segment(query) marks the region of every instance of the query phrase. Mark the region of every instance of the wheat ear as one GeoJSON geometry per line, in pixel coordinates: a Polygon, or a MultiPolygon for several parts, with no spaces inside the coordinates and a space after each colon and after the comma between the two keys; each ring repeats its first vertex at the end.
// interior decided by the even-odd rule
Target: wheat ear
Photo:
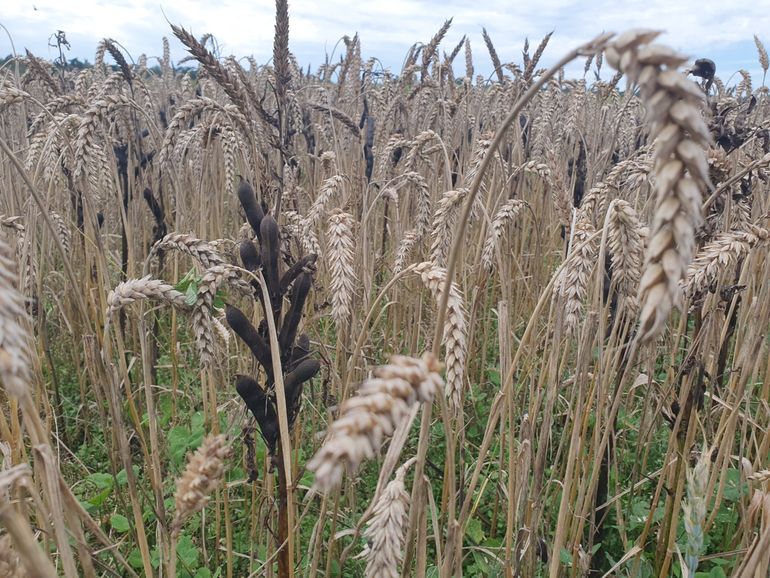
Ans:
{"type": "Polygon", "coordinates": [[[518,199],[510,199],[500,208],[493,219],[491,229],[483,247],[481,259],[482,266],[487,273],[491,273],[494,267],[495,250],[498,248],[500,240],[504,235],[507,225],[513,221],[527,204],[526,202],[518,199]]]}
{"type": "Polygon", "coordinates": [[[173,286],[156,279],[151,279],[149,275],[139,279],[131,279],[118,284],[108,295],[106,316],[108,320],[121,308],[135,301],[143,299],[154,299],[174,306],[183,309],[189,308],[184,294],[176,290],[173,286]]]}
{"type": "Polygon", "coordinates": [[[703,292],[713,284],[727,268],[734,265],[740,259],[749,254],[753,248],[766,246],[770,240],[770,232],[766,229],[749,225],[748,230],[744,231],[733,231],[719,235],[711,242],[704,246],[689,268],[684,286],[685,293],[690,296],[703,292]]]}
{"type": "Polygon", "coordinates": [[[661,333],[674,306],[678,306],[681,300],[680,281],[684,278],[694,250],[694,231],[702,220],[701,194],[709,185],[708,167],[705,150],[712,139],[702,116],[703,94],[697,85],[676,70],[686,59],[667,47],[650,43],[659,35],[656,30],[627,31],[606,48],[607,61],[640,86],[642,100],[647,108],[652,138],[657,139],[654,160],[654,176],[656,196],[656,207],[643,275],[640,282],[639,297],[641,306],[639,335],[642,342],[649,342],[661,333]]]}
{"type": "Polygon", "coordinates": [[[24,305],[24,299],[15,286],[17,279],[12,249],[0,238],[0,379],[7,393],[17,398],[27,394],[30,380],[28,348],[28,332],[24,328],[22,323],[27,314],[24,305]]]}
{"type": "Polygon", "coordinates": [[[397,426],[405,419],[411,407],[420,402],[430,403],[443,384],[439,374],[440,364],[431,354],[427,353],[420,359],[394,355],[389,364],[374,369],[374,377],[363,382],[355,396],[345,401],[340,410],[340,417],[329,427],[329,434],[324,444],[307,464],[307,468],[315,473],[315,487],[326,494],[340,483],[344,471],[354,472],[363,460],[374,458],[386,436],[392,435],[397,426]]]}
{"type": "Polygon", "coordinates": [[[210,499],[210,495],[221,481],[223,477],[225,466],[224,461],[230,456],[231,450],[224,435],[210,435],[204,439],[202,444],[195,453],[190,456],[187,467],[181,477],[177,480],[175,497],[176,511],[172,526],[172,532],[178,535],[185,521],[193,514],[203,509],[210,499]]]}
{"type": "MultiPolygon", "coordinates": [[[[463,296],[457,284],[453,282],[450,289],[447,304],[447,311],[443,329],[443,339],[445,348],[446,366],[446,395],[455,410],[460,408],[462,401],[463,382],[467,352],[467,332],[463,296]]],[[[419,276],[436,301],[437,305],[441,303],[443,291],[446,280],[446,270],[429,262],[425,262],[416,266],[414,270],[419,276]]]]}
{"type": "Polygon", "coordinates": [[[368,521],[364,534],[370,544],[369,548],[366,554],[367,563],[365,578],[398,578],[400,574],[398,569],[403,557],[402,552],[405,526],[408,520],[408,511],[410,503],[410,496],[405,487],[404,480],[408,469],[417,458],[412,458],[398,468],[394,478],[386,487],[374,507],[373,517],[368,521]]]}
{"type": "Polygon", "coordinates": [[[327,235],[327,252],[326,256],[331,277],[330,286],[332,306],[331,315],[340,331],[351,315],[351,307],[356,281],[354,266],[354,247],[353,226],[354,220],[353,215],[335,209],[329,220],[327,235]]]}

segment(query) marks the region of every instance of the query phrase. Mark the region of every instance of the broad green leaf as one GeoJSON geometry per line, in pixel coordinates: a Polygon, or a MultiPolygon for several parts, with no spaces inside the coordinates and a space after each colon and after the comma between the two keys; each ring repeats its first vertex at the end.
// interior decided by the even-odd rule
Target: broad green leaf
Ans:
{"type": "Polygon", "coordinates": [[[125,516],[118,514],[113,514],[110,519],[110,524],[112,528],[116,531],[120,533],[124,533],[130,531],[130,525],[128,520],[125,516]]]}

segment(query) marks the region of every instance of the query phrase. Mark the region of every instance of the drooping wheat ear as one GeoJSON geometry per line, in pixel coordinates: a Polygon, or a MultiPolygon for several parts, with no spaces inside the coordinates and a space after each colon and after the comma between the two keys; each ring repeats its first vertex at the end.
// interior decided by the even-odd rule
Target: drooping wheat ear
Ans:
{"type": "Polygon", "coordinates": [[[410,496],[405,487],[404,480],[408,469],[417,458],[412,458],[398,468],[394,478],[386,487],[375,505],[372,517],[368,522],[364,534],[370,544],[366,553],[367,565],[365,573],[365,578],[398,578],[400,574],[398,568],[403,558],[402,550],[405,537],[404,532],[408,517],[408,511],[410,503],[410,496]]]}
{"type": "Polygon", "coordinates": [[[343,111],[333,107],[328,104],[312,103],[307,103],[312,109],[328,115],[341,122],[345,127],[349,129],[354,136],[360,135],[360,129],[356,121],[343,111]]]}
{"type": "Polygon", "coordinates": [[[769,246],[770,238],[770,231],[756,226],[749,225],[746,231],[734,231],[720,234],[712,241],[704,246],[688,269],[684,287],[685,294],[691,296],[707,290],[729,267],[733,267],[740,259],[748,255],[752,249],[769,246]]]}
{"type": "Polygon", "coordinates": [[[119,284],[108,294],[107,303],[106,320],[109,321],[114,314],[122,308],[138,300],[147,299],[154,299],[174,306],[181,309],[189,309],[185,295],[177,290],[171,285],[159,280],[153,279],[148,275],[139,279],[130,279],[119,284]]]}
{"type": "Polygon", "coordinates": [[[681,302],[680,285],[693,254],[695,229],[702,220],[701,192],[709,186],[708,168],[705,151],[712,139],[702,116],[703,94],[697,85],[676,70],[686,59],[668,48],[651,43],[660,32],[644,30],[624,33],[606,48],[607,61],[640,86],[642,102],[647,106],[651,137],[657,139],[654,164],[656,208],[643,276],[640,282],[639,297],[641,307],[639,336],[642,342],[649,342],[661,333],[672,309],[681,302]]]}
{"type": "Polygon", "coordinates": [[[770,469],[764,469],[766,470],[761,470],[755,473],[750,474],[747,478],[748,480],[762,484],[763,483],[770,482],[770,469]]]}
{"type": "Polygon", "coordinates": [[[25,227],[22,222],[22,216],[12,216],[0,215],[0,226],[1,226],[13,229],[18,233],[24,233],[25,227]]]}
{"type": "Polygon", "coordinates": [[[51,210],[50,214],[51,218],[55,225],[61,242],[67,254],[70,254],[71,238],[71,233],[69,228],[61,215],[51,210]]]}
{"type": "Polygon", "coordinates": [[[494,267],[494,262],[495,252],[498,247],[499,242],[505,233],[507,225],[513,221],[527,204],[526,202],[519,199],[510,199],[498,210],[492,222],[491,229],[484,244],[482,252],[481,261],[482,266],[487,273],[491,273],[494,267]]]}
{"type": "Polygon", "coordinates": [[[415,230],[411,230],[404,235],[398,247],[394,263],[394,274],[400,273],[407,265],[411,253],[416,246],[420,243],[422,236],[415,230]]]}
{"type": "Polygon", "coordinates": [[[205,368],[210,367],[215,354],[214,347],[214,333],[212,312],[216,295],[221,285],[227,283],[233,284],[240,280],[240,275],[235,267],[228,265],[215,265],[204,272],[199,285],[197,296],[191,317],[191,321],[200,357],[201,366],[205,368]]]}
{"type": "Polygon", "coordinates": [[[594,227],[589,223],[582,221],[575,224],[575,229],[571,243],[569,255],[573,257],[562,271],[561,278],[558,283],[559,295],[564,301],[564,318],[565,330],[568,336],[572,335],[579,329],[583,304],[586,298],[593,268],[596,264],[597,248],[595,238],[590,240],[594,232],[594,227]]]}
{"type": "Polygon", "coordinates": [[[355,286],[354,256],[355,244],[353,233],[354,217],[338,209],[331,214],[327,234],[327,251],[326,256],[331,278],[330,285],[332,308],[331,314],[340,332],[351,315],[351,307],[355,286]]]}
{"type": "Polygon", "coordinates": [[[235,77],[206,49],[204,45],[185,29],[172,24],[171,27],[174,34],[187,48],[190,53],[204,68],[207,73],[220,85],[231,100],[244,114],[248,114],[249,108],[241,87],[235,77]]]}
{"type": "Polygon", "coordinates": [[[46,62],[39,59],[35,56],[26,48],[26,63],[28,67],[28,72],[44,86],[48,94],[56,96],[61,92],[60,88],[54,80],[47,68],[51,66],[46,62]]]}
{"type": "Polygon", "coordinates": [[[29,393],[30,374],[29,365],[29,337],[28,332],[24,327],[23,321],[27,314],[24,305],[24,299],[16,288],[17,276],[14,256],[11,248],[0,238],[0,380],[8,393],[17,398],[29,393]]]}
{"type": "Polygon", "coordinates": [[[185,522],[192,514],[200,511],[207,505],[211,494],[222,480],[225,468],[225,460],[232,454],[225,435],[209,435],[204,440],[202,444],[190,457],[186,468],[181,477],[177,480],[175,498],[176,511],[172,525],[172,532],[177,536],[185,522]]]}
{"type": "Polygon", "coordinates": [[[417,189],[417,214],[415,220],[415,229],[419,236],[423,236],[429,230],[431,217],[431,196],[427,181],[423,176],[414,171],[407,171],[401,175],[404,179],[417,189]]]}
{"type": "Polygon", "coordinates": [[[439,266],[444,265],[450,249],[457,219],[459,209],[467,193],[467,189],[451,190],[444,193],[438,203],[438,207],[434,216],[433,225],[431,249],[431,257],[434,263],[439,266]]]}
{"type": "Polygon", "coordinates": [[[621,301],[629,310],[632,316],[636,314],[637,306],[636,294],[638,287],[644,251],[644,247],[640,231],[641,225],[637,214],[627,201],[620,199],[614,199],[609,206],[606,219],[607,235],[607,245],[611,261],[612,277],[616,284],[616,289],[621,301]]]}
{"type": "Polygon", "coordinates": [[[331,202],[343,189],[344,181],[344,177],[340,175],[335,175],[325,180],[322,185],[319,194],[308,211],[307,220],[313,227],[323,222],[325,212],[331,202]]]}
{"type": "Polygon", "coordinates": [[[699,562],[699,558],[704,546],[704,528],[708,501],[707,490],[709,478],[710,462],[710,452],[704,448],[694,469],[687,471],[687,499],[682,503],[683,518],[687,540],[684,551],[684,561],[687,571],[687,576],[694,576],[699,562]]]}
{"type": "Polygon", "coordinates": [[[190,256],[199,263],[206,269],[218,265],[223,265],[225,262],[210,243],[204,240],[199,239],[190,234],[176,233],[170,233],[156,242],[151,251],[152,256],[160,251],[173,250],[177,250],[190,256]]]}
{"type": "MultiPolygon", "coordinates": [[[[458,285],[454,281],[451,286],[447,306],[447,311],[443,331],[443,338],[445,350],[446,382],[446,395],[453,409],[461,408],[464,375],[467,350],[467,332],[463,297],[458,285]]],[[[443,288],[446,281],[446,270],[430,262],[425,262],[416,266],[415,273],[419,275],[424,285],[431,293],[438,305],[442,302],[443,288]]]]}
{"type": "Polygon", "coordinates": [[[111,114],[118,108],[124,106],[130,106],[132,102],[127,96],[120,94],[103,94],[85,111],[81,118],[76,141],[76,162],[75,173],[76,177],[86,174],[89,160],[93,160],[93,156],[98,154],[99,148],[97,142],[98,126],[107,115],[111,114]]]}
{"type": "Polygon", "coordinates": [[[309,219],[303,219],[299,214],[294,211],[284,211],[283,214],[286,217],[288,230],[300,243],[305,254],[315,254],[320,257],[322,253],[321,247],[319,241],[312,224],[309,219]]]}
{"type": "Polygon", "coordinates": [[[443,384],[439,373],[441,364],[428,352],[420,359],[396,355],[391,358],[390,364],[376,368],[373,377],[363,382],[355,396],[345,401],[342,405],[339,418],[329,427],[329,434],[324,444],[307,464],[307,468],[315,473],[315,488],[326,494],[339,484],[345,471],[353,473],[364,459],[370,459],[375,456],[386,436],[390,436],[406,416],[413,405],[420,402],[430,403],[443,384]]]}
{"type": "Polygon", "coordinates": [[[766,74],[770,65],[770,60],[768,57],[768,53],[760,39],[754,34],[754,40],[758,53],[759,62],[762,68],[764,73],[766,74]]]}
{"type": "Polygon", "coordinates": [[[0,109],[13,104],[17,104],[21,103],[26,99],[31,97],[28,93],[13,86],[9,85],[0,87],[0,109]]]}
{"type": "Polygon", "coordinates": [[[415,170],[418,160],[422,154],[427,144],[434,139],[440,140],[439,136],[432,130],[428,129],[418,134],[413,141],[409,142],[410,148],[411,147],[404,164],[406,170],[415,170]]]}

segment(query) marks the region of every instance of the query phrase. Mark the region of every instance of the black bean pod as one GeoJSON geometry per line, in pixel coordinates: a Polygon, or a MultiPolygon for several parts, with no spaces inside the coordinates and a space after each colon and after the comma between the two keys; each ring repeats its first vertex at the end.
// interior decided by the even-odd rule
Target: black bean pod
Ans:
{"type": "Polygon", "coordinates": [[[302,271],[309,267],[314,268],[317,258],[317,254],[310,254],[303,257],[292,265],[282,277],[280,282],[280,286],[279,290],[282,295],[285,294],[291,284],[302,271]]]}
{"type": "Polygon", "coordinates": [[[262,219],[261,226],[261,257],[264,277],[267,285],[274,316],[277,324],[280,317],[280,313],[282,304],[280,290],[279,262],[280,252],[279,229],[277,222],[272,216],[268,215],[262,219]]]}
{"type": "Polygon", "coordinates": [[[259,363],[264,367],[270,382],[273,378],[272,358],[269,346],[265,340],[257,331],[246,317],[241,310],[228,304],[226,307],[226,320],[230,326],[236,333],[248,346],[259,363]]]}
{"type": "Polygon", "coordinates": [[[276,412],[272,401],[254,379],[247,376],[237,375],[235,384],[236,390],[254,416],[260,428],[264,440],[271,454],[275,455],[276,445],[279,434],[279,426],[276,412]]]}
{"type": "Polygon", "coordinates": [[[261,222],[265,214],[261,205],[257,201],[254,190],[248,182],[242,179],[239,185],[237,193],[239,200],[244,210],[247,220],[252,228],[258,239],[261,239],[261,222]]]}
{"type": "Polygon", "coordinates": [[[297,278],[293,285],[290,308],[283,323],[279,337],[279,347],[282,352],[288,352],[293,343],[296,336],[297,330],[302,317],[305,302],[312,284],[311,276],[307,272],[302,272],[297,278]]]}

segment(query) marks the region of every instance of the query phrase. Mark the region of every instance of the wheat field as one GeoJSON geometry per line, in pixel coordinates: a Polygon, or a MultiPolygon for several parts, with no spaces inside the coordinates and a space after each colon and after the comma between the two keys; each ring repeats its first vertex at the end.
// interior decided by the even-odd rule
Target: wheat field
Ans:
{"type": "MultiPolygon", "coordinates": [[[[691,61],[657,42],[658,31],[634,30],[596,36],[545,69],[540,62],[551,35],[515,62],[503,62],[486,30],[484,47],[495,67],[491,78],[475,75],[471,42],[442,43],[452,21],[411,48],[398,72],[362,58],[359,36],[344,37],[344,57],[304,71],[289,50],[290,18],[286,0],[277,0],[273,57],[269,64],[218,55],[214,39],[169,26],[190,54],[173,62],[164,37],[161,54],[132,60],[109,38],[98,44],[93,65],[77,70],[25,54],[0,67],[0,575],[11,577],[262,577],[649,576],[766,578],[770,573],[770,94],[765,82],[744,72],[729,82],[710,60],[691,61]],[[583,77],[565,79],[564,66],[584,62],[583,77]]],[[[760,66],[768,71],[768,54],[755,36],[760,66]]]]}

